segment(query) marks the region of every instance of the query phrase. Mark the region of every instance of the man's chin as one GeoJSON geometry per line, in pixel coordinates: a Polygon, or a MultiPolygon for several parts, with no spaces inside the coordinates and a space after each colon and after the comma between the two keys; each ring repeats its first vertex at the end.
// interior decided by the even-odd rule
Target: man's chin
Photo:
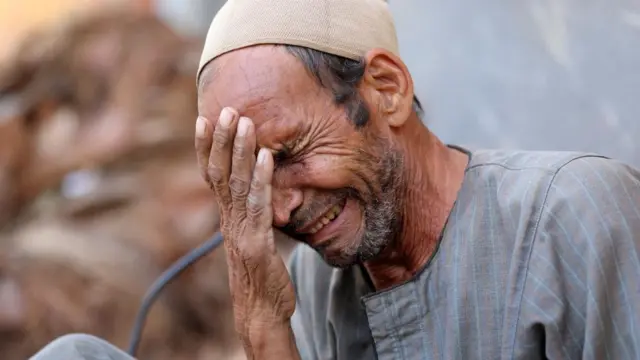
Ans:
{"type": "Polygon", "coordinates": [[[328,244],[324,246],[311,246],[316,253],[318,253],[325,263],[332,267],[342,269],[348,268],[356,264],[359,258],[355,255],[351,256],[346,253],[343,249],[337,249],[333,248],[328,244]]]}
{"type": "Polygon", "coordinates": [[[329,266],[342,269],[348,268],[354,265],[362,264],[374,260],[382,255],[388,244],[387,243],[374,247],[360,246],[356,248],[337,248],[330,246],[322,248],[315,248],[315,250],[329,266]]]}
{"type": "Polygon", "coordinates": [[[358,261],[356,256],[351,257],[331,255],[320,253],[325,263],[334,268],[341,269],[346,269],[356,265],[358,261]]]}

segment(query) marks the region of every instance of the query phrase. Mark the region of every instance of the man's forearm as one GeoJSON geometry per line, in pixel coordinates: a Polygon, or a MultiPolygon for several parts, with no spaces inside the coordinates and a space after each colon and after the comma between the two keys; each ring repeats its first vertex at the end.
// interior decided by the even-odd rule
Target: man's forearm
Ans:
{"type": "Polygon", "coordinates": [[[270,326],[266,326],[262,325],[258,328],[250,329],[248,336],[242,336],[243,343],[248,360],[258,359],[263,360],[300,360],[300,356],[295,341],[294,335],[289,322],[270,326]]]}

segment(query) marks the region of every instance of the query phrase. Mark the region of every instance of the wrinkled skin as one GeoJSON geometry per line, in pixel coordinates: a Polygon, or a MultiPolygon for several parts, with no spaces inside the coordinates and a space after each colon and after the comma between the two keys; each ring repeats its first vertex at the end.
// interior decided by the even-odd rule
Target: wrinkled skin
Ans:
{"type": "Polygon", "coordinates": [[[383,83],[384,72],[396,65],[383,54],[379,54],[370,69],[382,73],[381,79],[371,79],[372,84],[363,93],[370,115],[368,124],[357,129],[343,107],[337,105],[328,89],[322,88],[297,59],[278,48],[261,46],[230,53],[215,60],[210,71],[215,80],[200,93],[200,114],[208,119],[216,119],[223,106],[230,106],[255,124],[258,147],[269,149],[275,157],[276,165],[273,177],[273,225],[292,237],[311,246],[322,255],[327,263],[339,267],[345,267],[371,259],[381,252],[400,232],[402,217],[400,209],[404,180],[402,171],[403,155],[392,138],[388,117],[408,115],[406,111],[391,115],[383,113],[379,103],[383,101],[389,106],[399,106],[398,102],[411,103],[404,97],[394,96],[395,87],[383,83]],[[333,206],[344,207],[337,219],[323,230],[311,235],[313,225],[333,206]]]}
{"type": "Polygon", "coordinates": [[[233,264],[244,264],[230,273],[230,283],[236,317],[236,326],[243,327],[249,319],[265,316],[260,311],[273,309],[273,313],[266,314],[268,319],[291,318],[295,306],[293,289],[288,278],[287,270],[282,260],[276,251],[274,230],[272,226],[271,185],[274,164],[272,156],[265,148],[260,151],[256,161],[255,156],[256,146],[254,125],[247,117],[240,117],[233,109],[224,109],[214,131],[209,121],[203,118],[198,119],[197,130],[199,164],[208,164],[203,167],[203,175],[217,196],[221,214],[221,230],[224,236],[228,259],[233,264]],[[282,280],[277,282],[283,287],[269,288],[269,277],[282,280]],[[248,287],[257,290],[259,296],[243,296],[248,287]],[[289,300],[281,301],[280,296],[289,300]],[[266,300],[267,304],[259,303],[266,300]]]}
{"type": "Polygon", "coordinates": [[[258,46],[225,54],[210,64],[199,91],[199,116],[196,126],[196,147],[201,174],[215,194],[221,214],[221,228],[225,239],[236,326],[249,358],[297,358],[289,321],[295,309],[295,293],[285,265],[273,246],[274,227],[315,249],[331,266],[344,267],[373,259],[392,243],[401,232],[403,195],[405,190],[402,145],[395,132],[412,114],[413,87],[405,66],[394,56],[382,50],[372,50],[367,57],[367,72],[358,90],[370,113],[369,122],[357,128],[343,107],[336,104],[330,91],[320,86],[297,59],[281,49],[269,46],[258,46]],[[333,215],[332,221],[322,219],[326,214],[333,215]]]}

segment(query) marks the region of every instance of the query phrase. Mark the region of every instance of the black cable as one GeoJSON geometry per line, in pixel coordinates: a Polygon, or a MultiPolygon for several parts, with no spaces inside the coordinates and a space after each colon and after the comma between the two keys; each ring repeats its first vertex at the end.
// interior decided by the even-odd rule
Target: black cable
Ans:
{"type": "Polygon", "coordinates": [[[135,358],[148,313],[157,298],[165,287],[167,285],[185,270],[201,258],[208,254],[222,243],[223,237],[221,233],[216,233],[213,237],[178,260],[163,273],[157,279],[148,290],[144,297],[137,314],[131,334],[129,343],[128,354],[135,358]]]}

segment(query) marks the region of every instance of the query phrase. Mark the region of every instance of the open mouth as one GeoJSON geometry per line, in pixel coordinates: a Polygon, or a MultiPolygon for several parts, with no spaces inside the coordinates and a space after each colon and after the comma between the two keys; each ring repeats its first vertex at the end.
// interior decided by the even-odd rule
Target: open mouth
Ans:
{"type": "Polygon", "coordinates": [[[344,209],[346,203],[346,199],[343,199],[340,203],[334,206],[327,211],[324,215],[320,217],[320,219],[313,224],[307,227],[308,228],[307,233],[312,235],[316,233],[336,219],[344,209]]]}

